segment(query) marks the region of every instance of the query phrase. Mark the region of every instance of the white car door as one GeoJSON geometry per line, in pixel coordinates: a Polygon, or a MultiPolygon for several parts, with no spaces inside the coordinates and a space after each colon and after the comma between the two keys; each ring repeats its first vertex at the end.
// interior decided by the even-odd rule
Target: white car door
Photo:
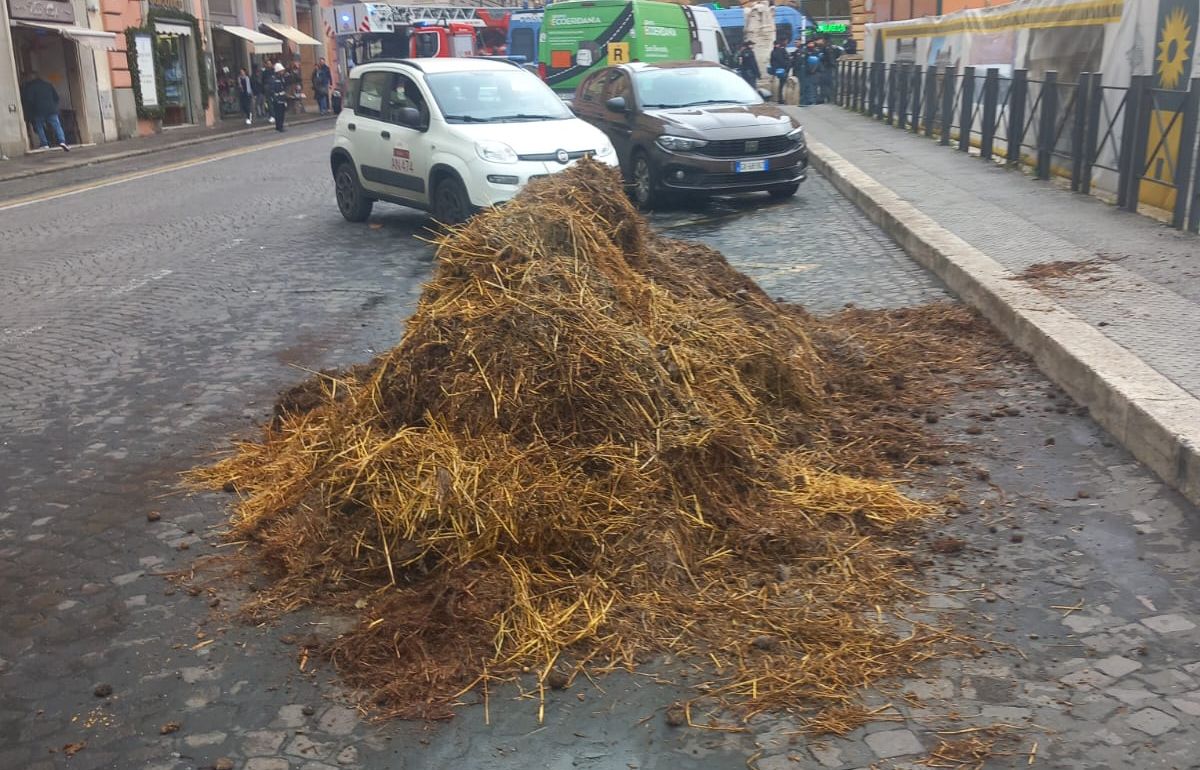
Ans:
{"type": "Polygon", "coordinates": [[[398,194],[391,183],[390,171],[392,161],[391,128],[385,120],[396,76],[395,72],[387,70],[371,70],[362,75],[354,118],[346,124],[351,134],[351,141],[361,183],[369,191],[393,197],[398,194]]]}
{"type": "Polygon", "coordinates": [[[431,165],[430,112],[428,100],[415,80],[403,73],[394,73],[383,111],[381,130],[385,156],[377,173],[382,182],[391,190],[390,194],[424,204],[429,202],[428,178],[431,165]]]}

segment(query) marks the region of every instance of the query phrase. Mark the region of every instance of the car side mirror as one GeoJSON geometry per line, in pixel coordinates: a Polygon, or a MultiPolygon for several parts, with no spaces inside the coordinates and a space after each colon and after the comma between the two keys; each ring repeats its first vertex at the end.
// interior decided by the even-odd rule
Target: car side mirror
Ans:
{"type": "Polygon", "coordinates": [[[621,96],[609,98],[605,103],[607,109],[613,112],[623,113],[628,111],[628,106],[625,98],[621,96]]]}
{"type": "Polygon", "coordinates": [[[419,110],[413,107],[405,107],[400,110],[398,121],[403,125],[410,128],[418,129],[422,127],[421,115],[419,110]]]}
{"type": "Polygon", "coordinates": [[[763,99],[768,101],[773,98],[773,94],[766,89],[758,88],[757,92],[763,99]]]}

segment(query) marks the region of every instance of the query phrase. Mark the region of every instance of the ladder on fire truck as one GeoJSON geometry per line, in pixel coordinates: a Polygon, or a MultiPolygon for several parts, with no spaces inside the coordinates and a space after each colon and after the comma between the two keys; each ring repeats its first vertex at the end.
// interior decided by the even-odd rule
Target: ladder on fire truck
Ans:
{"type": "MultiPolygon", "coordinates": [[[[508,5],[396,5],[380,3],[359,3],[351,5],[339,5],[332,8],[322,9],[325,20],[326,34],[332,37],[365,33],[386,33],[421,22],[437,24],[462,23],[478,27],[487,26],[484,17],[508,10],[508,5]]],[[[522,11],[519,7],[513,11],[522,11]]]]}

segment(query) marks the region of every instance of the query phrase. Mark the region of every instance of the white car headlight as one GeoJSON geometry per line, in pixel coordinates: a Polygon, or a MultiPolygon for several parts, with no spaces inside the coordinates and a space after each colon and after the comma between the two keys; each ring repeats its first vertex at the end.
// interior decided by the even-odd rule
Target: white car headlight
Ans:
{"type": "Polygon", "coordinates": [[[657,143],[662,147],[670,151],[685,152],[701,148],[707,145],[709,141],[697,139],[665,135],[657,139],[657,143]]]}
{"type": "Polygon", "coordinates": [[[605,140],[602,144],[597,147],[596,154],[597,157],[606,157],[613,154],[615,151],[610,141],[605,140]]]}
{"type": "Polygon", "coordinates": [[[496,141],[483,141],[475,143],[476,151],[480,158],[486,161],[497,163],[508,164],[516,163],[518,159],[517,153],[508,145],[504,143],[496,141]]]}
{"type": "Polygon", "coordinates": [[[803,144],[805,140],[805,133],[803,127],[798,127],[787,133],[788,139],[795,143],[803,144]]]}

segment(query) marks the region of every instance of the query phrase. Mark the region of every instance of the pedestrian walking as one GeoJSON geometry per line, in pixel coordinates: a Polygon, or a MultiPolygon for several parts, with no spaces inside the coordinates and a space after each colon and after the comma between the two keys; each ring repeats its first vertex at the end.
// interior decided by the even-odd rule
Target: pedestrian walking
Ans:
{"type": "Polygon", "coordinates": [[[60,98],[53,85],[40,77],[36,71],[31,71],[21,89],[21,99],[26,117],[33,126],[40,143],[40,148],[48,149],[50,145],[45,129],[47,124],[52,128],[59,147],[65,152],[69,152],[59,113],[60,98]]]}
{"type": "Polygon", "coordinates": [[[325,115],[329,113],[329,96],[332,86],[332,73],[324,58],[320,58],[312,76],[312,84],[320,115],[325,115]]]}
{"type": "Polygon", "coordinates": [[[289,77],[286,69],[283,64],[276,62],[268,80],[266,90],[273,114],[272,119],[275,125],[275,129],[281,133],[285,130],[284,123],[288,105],[289,93],[289,77]]]}
{"type": "Polygon", "coordinates": [[[251,125],[253,112],[254,90],[253,81],[245,68],[242,68],[237,79],[238,93],[240,108],[245,118],[246,125],[251,125]]]}
{"type": "Polygon", "coordinates": [[[777,40],[771,52],[769,63],[772,74],[778,81],[778,104],[785,104],[784,89],[786,84],[790,67],[790,58],[784,40],[777,40]]]}
{"type": "Polygon", "coordinates": [[[741,48],[738,59],[738,74],[752,86],[756,87],[761,77],[761,73],[753,48],[753,41],[745,41],[741,48]]]}

